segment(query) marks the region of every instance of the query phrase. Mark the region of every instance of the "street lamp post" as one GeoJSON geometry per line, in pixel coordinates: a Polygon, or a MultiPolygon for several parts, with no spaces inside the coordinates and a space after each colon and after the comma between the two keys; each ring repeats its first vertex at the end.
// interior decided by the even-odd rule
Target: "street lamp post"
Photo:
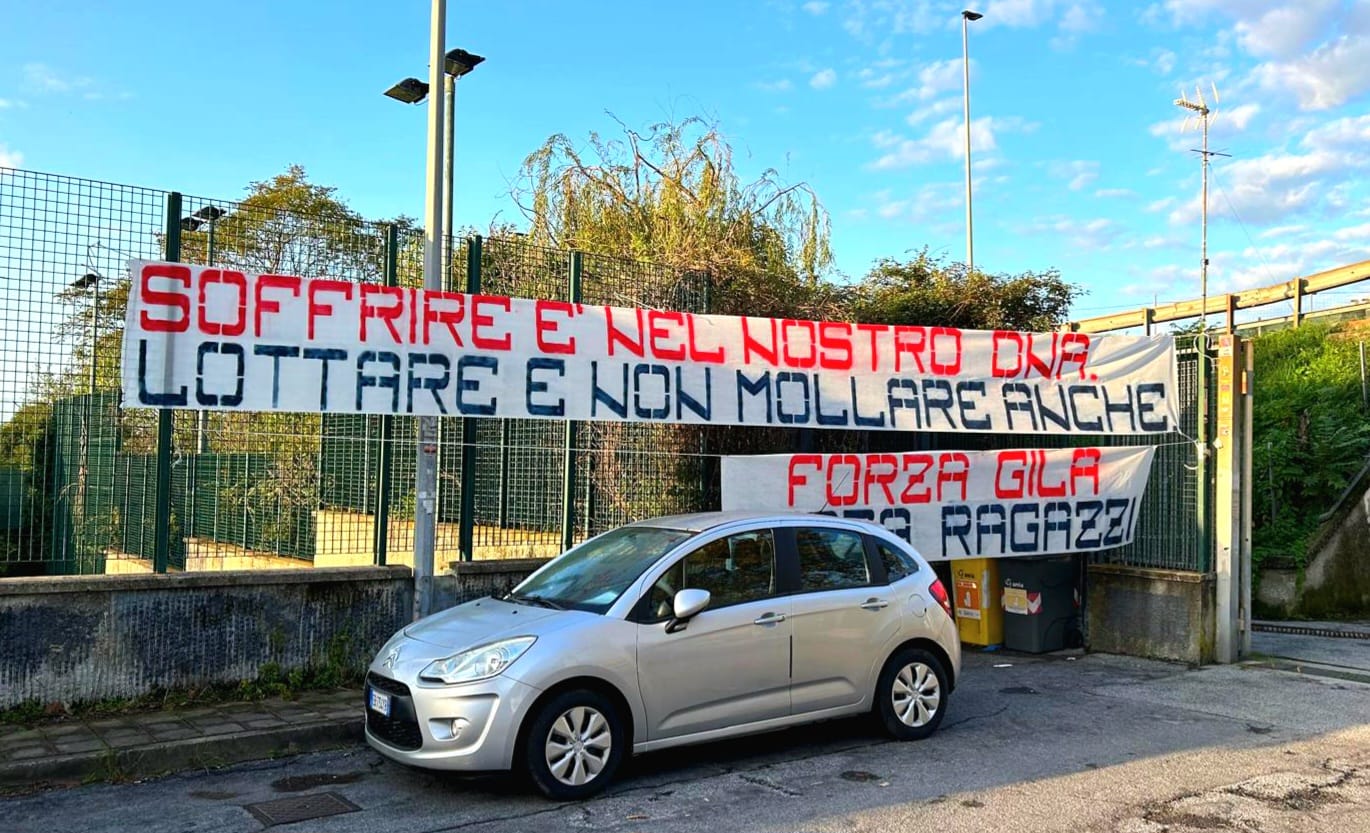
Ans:
{"type": "MultiPolygon", "coordinates": [[[[444,275],[451,277],[452,271],[453,198],[455,114],[455,82],[475,69],[485,58],[462,49],[447,51],[444,62],[444,89],[447,120],[444,136],[444,152],[445,170],[443,203],[444,209],[442,236],[444,243],[444,275]]],[[[429,83],[410,77],[399,82],[386,91],[385,95],[402,102],[416,104],[422,102],[428,95],[430,88],[429,83]]]]}
{"type": "Polygon", "coordinates": [[[968,23],[982,18],[983,14],[968,10],[962,11],[963,31],[963,96],[965,143],[965,194],[967,250],[967,273],[974,273],[973,243],[972,180],[971,157],[971,135],[968,48],[968,23]]]}
{"type": "Polygon", "coordinates": [[[98,336],[98,326],[99,282],[101,277],[97,271],[90,270],[70,284],[72,288],[79,289],[92,288],[92,303],[90,319],[90,345],[88,393],[94,395],[96,388],[96,352],[98,336]]]}
{"type": "MultiPolygon", "coordinates": [[[[215,244],[215,222],[226,214],[227,210],[211,205],[206,205],[180,221],[181,228],[188,231],[196,231],[207,224],[207,237],[206,266],[214,266],[215,244]]],[[[197,416],[197,453],[203,454],[209,451],[208,411],[200,409],[197,416]]]]}
{"type": "MultiPolygon", "coordinates": [[[[415,78],[406,78],[393,86],[384,94],[405,103],[418,103],[427,98],[429,107],[427,198],[425,222],[424,286],[426,290],[441,290],[446,276],[451,274],[451,250],[453,151],[455,80],[468,73],[485,59],[460,49],[444,52],[445,0],[432,0],[430,56],[430,79],[427,83],[415,78]],[[444,95],[428,95],[443,85],[444,95]]],[[[419,418],[419,436],[416,472],[416,496],[414,536],[415,620],[431,613],[438,497],[437,456],[439,440],[437,417],[423,416],[419,418]]]]}

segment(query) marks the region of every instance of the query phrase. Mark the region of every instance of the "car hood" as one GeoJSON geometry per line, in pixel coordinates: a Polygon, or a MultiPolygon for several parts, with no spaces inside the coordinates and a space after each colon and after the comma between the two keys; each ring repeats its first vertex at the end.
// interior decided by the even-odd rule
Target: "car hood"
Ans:
{"type": "Polygon", "coordinates": [[[484,598],[457,606],[425,618],[405,628],[403,632],[406,637],[448,650],[465,650],[505,638],[526,635],[536,636],[564,626],[566,618],[578,615],[572,611],[563,611],[484,598]]]}

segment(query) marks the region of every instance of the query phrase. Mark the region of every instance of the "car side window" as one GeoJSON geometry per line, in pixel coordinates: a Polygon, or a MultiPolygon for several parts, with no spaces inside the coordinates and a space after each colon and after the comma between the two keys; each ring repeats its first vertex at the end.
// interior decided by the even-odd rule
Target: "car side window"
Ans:
{"type": "Polygon", "coordinates": [[[841,530],[810,528],[796,529],[796,543],[798,554],[800,577],[800,590],[804,592],[866,586],[871,582],[863,540],[858,533],[841,530]]]}
{"type": "Polygon", "coordinates": [[[883,542],[875,541],[876,550],[884,566],[888,581],[892,583],[917,572],[919,568],[916,563],[905,553],[883,542]]]}
{"type": "Polygon", "coordinates": [[[689,553],[674,564],[652,586],[649,598],[649,611],[655,622],[671,617],[675,592],[687,588],[707,590],[711,596],[708,610],[764,599],[775,593],[775,555],[774,538],[770,529],[736,534],[713,541],[689,553]]]}

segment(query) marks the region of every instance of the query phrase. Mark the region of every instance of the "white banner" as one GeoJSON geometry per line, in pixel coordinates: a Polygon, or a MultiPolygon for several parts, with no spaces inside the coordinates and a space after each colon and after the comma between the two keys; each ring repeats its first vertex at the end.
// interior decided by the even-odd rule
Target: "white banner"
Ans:
{"type": "Polygon", "coordinates": [[[1173,339],[1057,332],[1040,334],[902,325],[880,325],[706,315],[433,291],[133,260],[123,351],[123,401],[127,407],[431,415],[897,430],[1134,435],[1175,431],[1177,391],[1173,339]]]}
{"type": "Polygon", "coordinates": [[[1127,544],[1133,541],[1140,501],[1147,484],[1155,446],[1136,447],[1086,447],[1048,450],[940,451],[890,453],[727,456],[722,459],[722,508],[726,510],[819,512],[876,521],[912,544],[930,561],[970,557],[1010,557],[1097,551],[1127,544]]]}

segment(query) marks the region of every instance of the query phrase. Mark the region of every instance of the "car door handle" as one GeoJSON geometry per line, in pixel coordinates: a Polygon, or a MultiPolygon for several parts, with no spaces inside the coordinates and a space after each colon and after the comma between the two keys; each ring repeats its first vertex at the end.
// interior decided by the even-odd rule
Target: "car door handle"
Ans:
{"type": "Polygon", "coordinates": [[[777,624],[785,621],[786,617],[784,614],[772,613],[767,613],[754,620],[754,624],[763,626],[777,624]]]}
{"type": "Polygon", "coordinates": [[[889,602],[883,599],[875,598],[870,598],[860,605],[861,608],[867,610],[879,610],[888,606],[889,602]]]}

